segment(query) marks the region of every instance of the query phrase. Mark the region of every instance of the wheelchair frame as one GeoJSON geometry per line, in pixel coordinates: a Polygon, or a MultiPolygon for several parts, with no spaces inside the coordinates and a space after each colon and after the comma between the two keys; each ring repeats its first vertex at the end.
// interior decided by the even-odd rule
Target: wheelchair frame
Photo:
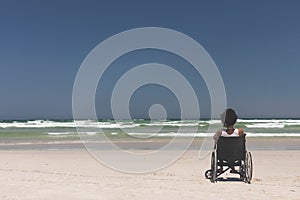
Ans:
{"type": "Polygon", "coordinates": [[[252,179],[253,169],[252,157],[250,152],[246,150],[246,133],[242,136],[238,137],[219,137],[218,141],[216,141],[214,146],[214,150],[211,155],[211,168],[205,172],[205,177],[211,180],[212,184],[218,181],[218,177],[223,174],[230,169],[230,173],[239,174],[240,176],[240,180],[250,184],[252,179]],[[227,167],[224,171],[223,167],[227,167]]]}

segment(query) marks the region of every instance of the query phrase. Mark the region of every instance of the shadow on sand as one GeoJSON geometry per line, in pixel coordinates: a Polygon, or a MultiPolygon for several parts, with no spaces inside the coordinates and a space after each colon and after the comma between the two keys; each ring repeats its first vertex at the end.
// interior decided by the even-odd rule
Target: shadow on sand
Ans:
{"type": "Polygon", "coordinates": [[[243,182],[243,179],[242,179],[235,177],[228,177],[224,178],[222,177],[218,177],[217,181],[220,182],[243,182]]]}

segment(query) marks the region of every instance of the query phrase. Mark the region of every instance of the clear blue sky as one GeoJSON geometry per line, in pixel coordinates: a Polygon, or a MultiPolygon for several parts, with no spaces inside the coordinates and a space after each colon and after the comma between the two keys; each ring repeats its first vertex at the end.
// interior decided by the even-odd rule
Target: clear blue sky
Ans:
{"type": "MultiPolygon", "coordinates": [[[[140,1],[37,1],[28,1],[2,0],[0,7],[0,119],[47,118],[72,118],[72,92],[73,84],[77,71],[87,54],[100,42],[113,35],[131,28],[152,26],[170,28],[184,33],[199,42],[208,52],[214,60],[222,75],[226,89],[228,106],[235,108],[241,117],[300,117],[300,94],[299,90],[300,82],[300,28],[299,24],[300,16],[300,2],[295,0],[283,1],[272,0],[266,1],[193,1],[140,1]]],[[[141,113],[145,112],[148,105],[174,97],[166,90],[153,85],[145,89],[146,93],[138,90],[135,95],[137,103],[132,105],[132,113],[138,117],[142,117],[141,113]]],[[[158,51],[149,51],[142,54],[129,55],[126,61],[118,60],[119,64],[129,65],[135,62],[140,63],[159,61],[172,65],[171,55],[162,56],[158,51]]],[[[113,86],[112,82],[117,78],[107,78],[106,88],[100,86],[97,95],[97,102],[103,102],[96,107],[103,110],[98,117],[109,117],[110,111],[106,109],[108,104],[109,90],[113,86]]],[[[206,90],[196,84],[203,84],[200,79],[191,77],[191,82],[198,92],[198,97],[202,99],[202,104],[204,115],[209,112],[209,98],[206,90]]],[[[175,100],[170,100],[167,106],[170,110],[179,105],[175,100]]],[[[170,117],[177,117],[176,108],[174,112],[170,111],[170,117]]],[[[192,70],[183,73],[192,74],[192,70]]],[[[119,72],[111,71],[112,75],[119,72]]],[[[178,60],[177,65],[182,61],[178,60]]]]}

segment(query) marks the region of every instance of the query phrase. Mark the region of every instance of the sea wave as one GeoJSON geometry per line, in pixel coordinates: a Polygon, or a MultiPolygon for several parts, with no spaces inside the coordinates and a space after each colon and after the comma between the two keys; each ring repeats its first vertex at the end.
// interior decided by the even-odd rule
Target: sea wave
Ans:
{"type": "MultiPolygon", "coordinates": [[[[135,132],[123,133],[117,132],[111,132],[106,134],[115,135],[127,135],[135,137],[147,138],[152,137],[212,137],[213,133],[203,133],[205,132],[197,133],[185,133],[173,132],[159,133],[155,133],[135,132]]],[[[248,132],[246,133],[247,137],[300,137],[300,133],[254,133],[248,132]]],[[[55,136],[74,135],[78,134],[75,132],[49,132],[48,135],[55,136]]],[[[87,135],[94,135],[99,134],[101,133],[93,132],[80,132],[80,134],[87,135]]]]}
{"type": "Polygon", "coordinates": [[[52,121],[46,120],[36,120],[32,121],[22,122],[14,121],[10,123],[4,122],[0,123],[0,128],[74,128],[78,127],[85,128],[133,128],[139,126],[139,124],[136,124],[127,122],[121,123],[104,122],[88,121],[90,120],[81,121],[61,122],[52,121]]]}
{"type": "MultiPolygon", "coordinates": [[[[113,132],[117,135],[121,128],[125,132],[129,132],[133,134],[138,134],[137,132],[144,134],[158,132],[156,127],[163,127],[161,136],[175,136],[177,128],[186,127],[185,131],[187,132],[192,131],[193,127],[197,127],[199,133],[190,133],[190,136],[202,137],[208,133],[206,133],[209,126],[213,126],[215,128],[221,127],[219,120],[168,120],[164,121],[154,120],[142,120],[140,119],[131,121],[129,120],[118,121],[112,120],[95,121],[91,120],[40,120],[18,121],[0,121],[0,132],[7,133],[17,132],[26,134],[26,131],[31,133],[36,132],[48,132],[48,135],[63,135],[61,134],[69,135],[74,132],[76,132],[75,128],[82,128],[83,131],[90,132],[98,132],[99,129],[104,129],[104,131],[113,132]]],[[[254,135],[257,136],[299,136],[300,132],[300,119],[239,119],[237,122],[236,127],[240,127],[245,129],[245,132],[250,132],[250,136],[254,135]]],[[[186,133],[179,133],[184,135],[185,136],[189,135],[186,133]]]]}
{"type": "Polygon", "coordinates": [[[244,125],[248,128],[284,128],[285,126],[285,124],[275,123],[256,123],[258,124],[254,124],[244,125]]]}
{"type": "MultiPolygon", "coordinates": [[[[182,133],[171,132],[167,133],[157,133],[152,135],[150,134],[149,133],[149,137],[150,135],[154,137],[212,137],[213,134],[211,133],[182,133]]],[[[300,133],[246,133],[247,137],[300,137],[300,133]]],[[[145,136],[148,134],[146,133],[127,133],[128,135],[135,136],[145,136]]]]}
{"type": "Polygon", "coordinates": [[[300,133],[254,133],[248,132],[247,135],[247,137],[300,137],[300,133]]]}
{"type": "Polygon", "coordinates": [[[267,128],[265,129],[272,128],[285,128],[289,126],[300,126],[300,120],[290,119],[271,119],[255,120],[251,120],[247,119],[247,120],[240,119],[236,122],[243,124],[244,124],[245,127],[250,128],[267,128]]]}
{"type": "Polygon", "coordinates": [[[181,121],[170,121],[164,122],[156,121],[148,123],[141,122],[121,121],[122,122],[117,121],[97,122],[98,121],[85,120],[65,122],[61,122],[46,120],[36,120],[32,121],[22,122],[17,121],[9,122],[0,122],[0,128],[77,128],[75,127],[82,128],[102,128],[106,129],[121,128],[133,128],[141,126],[165,126],[178,127],[187,126],[185,127],[192,126],[198,126],[202,127],[207,125],[207,123],[205,124],[199,124],[198,121],[191,122],[181,121]]]}

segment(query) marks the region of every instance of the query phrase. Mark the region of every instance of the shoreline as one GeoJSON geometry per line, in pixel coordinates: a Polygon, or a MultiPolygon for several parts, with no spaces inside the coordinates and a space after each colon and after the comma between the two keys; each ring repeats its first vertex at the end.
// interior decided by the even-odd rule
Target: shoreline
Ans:
{"type": "MultiPolygon", "coordinates": [[[[0,151],[5,150],[48,150],[64,150],[81,149],[85,149],[84,145],[80,139],[74,140],[66,140],[58,141],[60,140],[42,141],[18,141],[14,140],[12,141],[0,142],[0,151]]],[[[155,150],[160,148],[166,145],[170,142],[172,138],[162,138],[140,139],[129,139],[111,138],[111,141],[92,141],[88,143],[97,146],[99,146],[100,150],[109,150],[109,146],[110,142],[119,147],[123,149],[155,150]]],[[[300,137],[250,137],[246,139],[246,143],[247,149],[252,150],[300,150],[300,137]]],[[[200,150],[202,144],[205,138],[194,138],[190,146],[189,150],[200,150]]],[[[213,146],[213,140],[206,140],[210,145],[206,148],[209,149],[213,146]]],[[[185,142],[191,138],[180,138],[179,142],[185,142]]]]}

